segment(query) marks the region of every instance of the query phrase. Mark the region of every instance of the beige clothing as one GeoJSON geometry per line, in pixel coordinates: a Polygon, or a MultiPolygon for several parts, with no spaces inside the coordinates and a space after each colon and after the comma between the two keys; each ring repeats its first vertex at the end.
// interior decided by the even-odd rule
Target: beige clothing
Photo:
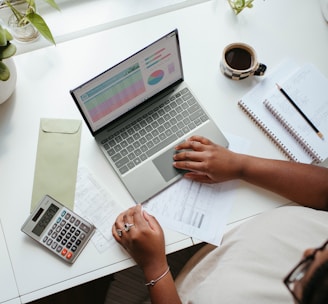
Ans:
{"type": "Polygon", "coordinates": [[[186,265],[176,280],[178,291],[183,303],[218,303],[222,304],[229,303],[249,303],[253,304],[278,303],[293,303],[292,297],[284,285],[282,280],[302,257],[304,249],[320,246],[328,237],[328,212],[314,210],[309,208],[297,206],[285,206],[262,214],[232,230],[225,235],[221,246],[216,248],[208,244],[198,252],[186,265]]]}

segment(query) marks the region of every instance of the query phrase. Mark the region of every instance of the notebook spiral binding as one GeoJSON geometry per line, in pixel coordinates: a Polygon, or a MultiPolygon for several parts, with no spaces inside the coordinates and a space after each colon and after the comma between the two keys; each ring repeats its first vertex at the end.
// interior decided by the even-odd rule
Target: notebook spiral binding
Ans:
{"type": "Polygon", "coordinates": [[[297,162],[299,161],[297,157],[293,154],[291,150],[287,147],[276,137],[274,133],[272,133],[269,129],[264,127],[266,125],[251,111],[249,109],[242,101],[239,101],[238,104],[240,107],[251,119],[266,135],[279,149],[282,152],[291,160],[297,162]]]}
{"type": "Polygon", "coordinates": [[[295,139],[309,155],[313,158],[316,163],[319,163],[323,161],[320,157],[311,147],[306,141],[295,129],[295,128],[288,123],[271,105],[266,99],[263,103],[272,114],[284,127],[295,139]]]}

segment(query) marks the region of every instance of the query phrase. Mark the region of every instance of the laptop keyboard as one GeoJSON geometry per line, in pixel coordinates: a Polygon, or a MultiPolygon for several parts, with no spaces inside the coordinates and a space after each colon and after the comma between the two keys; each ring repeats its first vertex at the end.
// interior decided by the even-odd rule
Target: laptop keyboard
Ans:
{"type": "Polygon", "coordinates": [[[102,141],[103,146],[119,170],[121,174],[124,174],[173,142],[198,126],[209,118],[199,105],[189,90],[186,88],[172,96],[162,104],[136,120],[102,141]]]}

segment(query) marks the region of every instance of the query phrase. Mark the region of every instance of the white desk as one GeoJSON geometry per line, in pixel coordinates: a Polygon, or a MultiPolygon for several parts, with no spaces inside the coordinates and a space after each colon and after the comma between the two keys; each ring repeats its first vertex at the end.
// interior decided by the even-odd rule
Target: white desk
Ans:
{"type": "MultiPolygon", "coordinates": [[[[18,73],[18,81],[15,93],[10,100],[0,106],[0,190],[1,196],[0,215],[20,298],[23,303],[94,279],[117,271],[134,264],[118,245],[101,254],[90,243],[73,266],[68,266],[47,253],[43,254],[42,249],[20,232],[20,228],[29,212],[32,188],[39,123],[41,117],[81,118],[69,94],[69,90],[168,32],[174,28],[179,28],[185,78],[222,130],[251,140],[250,154],[282,159],[283,155],[263,134],[237,106],[238,99],[258,82],[255,78],[238,82],[227,79],[219,71],[219,62],[222,50],[226,44],[235,41],[247,42],[255,48],[261,61],[267,64],[269,71],[286,56],[294,58],[300,63],[313,62],[328,77],[327,47],[328,43],[328,27],[321,15],[319,1],[293,0],[255,1],[254,8],[245,11],[236,18],[225,0],[214,0],[97,33],[15,57],[18,73]]],[[[83,124],[80,159],[100,180],[108,181],[107,185],[114,198],[125,207],[131,206],[133,201],[98,149],[85,124],[83,124]]],[[[236,190],[238,195],[229,220],[232,223],[287,203],[276,195],[242,183],[236,190]]],[[[191,245],[192,241],[189,237],[165,230],[168,253],[191,245]]]]}
{"type": "Polygon", "coordinates": [[[0,270],[1,268],[0,277],[0,285],[6,288],[1,288],[0,297],[0,303],[20,303],[18,289],[16,285],[14,274],[11,263],[9,255],[7,248],[5,237],[3,233],[2,226],[0,220],[0,270]]]}

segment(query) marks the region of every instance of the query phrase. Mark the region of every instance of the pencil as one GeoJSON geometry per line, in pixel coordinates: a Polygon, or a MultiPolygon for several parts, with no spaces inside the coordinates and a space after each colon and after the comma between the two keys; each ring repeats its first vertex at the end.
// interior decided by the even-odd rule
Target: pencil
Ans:
{"type": "Polygon", "coordinates": [[[322,140],[325,138],[324,137],[323,135],[315,126],[310,120],[302,111],[292,99],[286,92],[284,89],[277,84],[276,84],[279,90],[286,98],[291,104],[305,120],[322,140]]]}

